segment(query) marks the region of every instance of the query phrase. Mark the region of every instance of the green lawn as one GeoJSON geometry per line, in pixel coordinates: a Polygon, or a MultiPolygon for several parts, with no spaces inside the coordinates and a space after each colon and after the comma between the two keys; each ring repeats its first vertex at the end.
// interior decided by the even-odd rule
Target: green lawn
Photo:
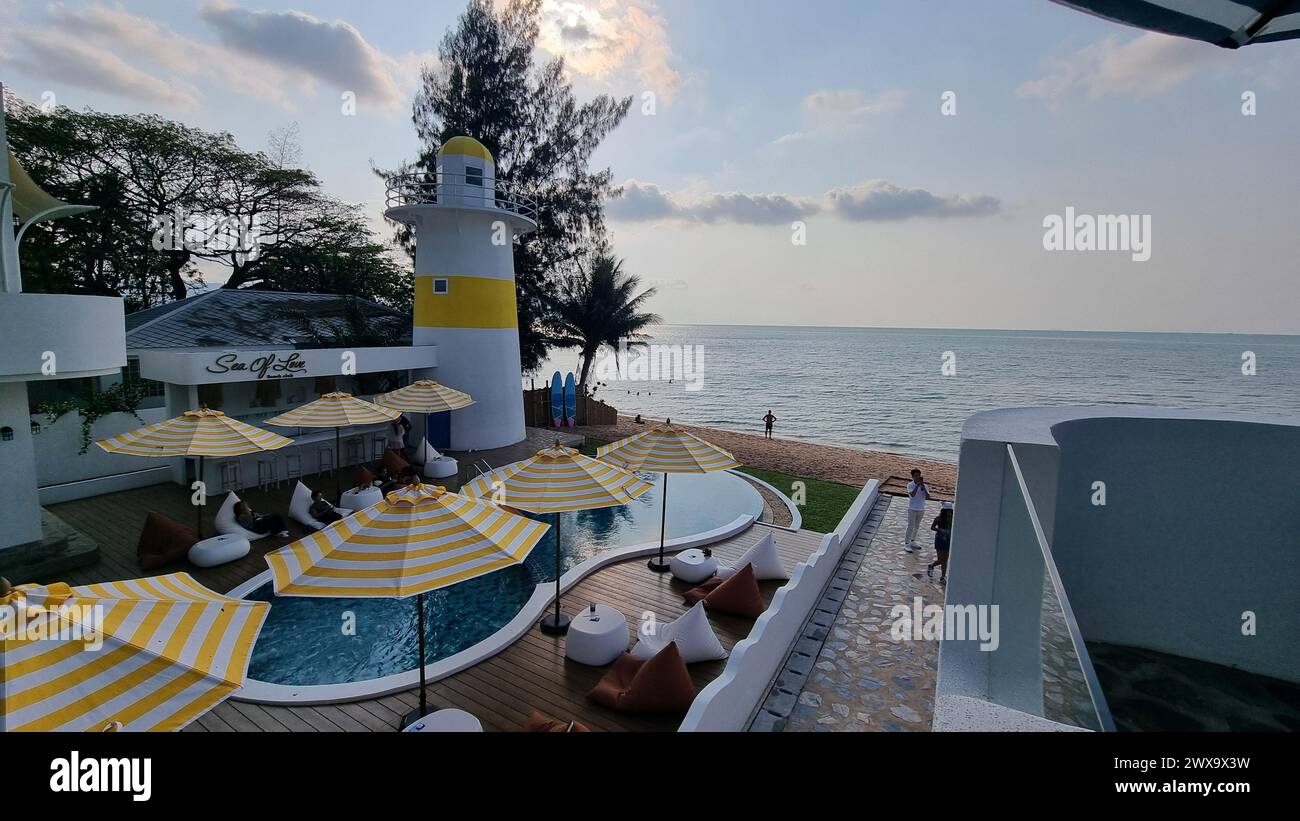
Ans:
{"type": "Polygon", "coordinates": [[[802,527],[820,533],[829,533],[833,531],[859,494],[860,488],[833,482],[795,476],[772,470],[742,466],[739,470],[766,482],[794,500],[795,494],[793,487],[795,482],[803,482],[805,499],[799,509],[803,518],[802,527]]]}

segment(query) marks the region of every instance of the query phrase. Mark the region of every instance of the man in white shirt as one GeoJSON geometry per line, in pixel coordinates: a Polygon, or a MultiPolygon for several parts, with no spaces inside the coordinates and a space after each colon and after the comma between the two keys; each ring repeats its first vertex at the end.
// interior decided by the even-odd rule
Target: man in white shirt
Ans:
{"type": "Polygon", "coordinates": [[[915,468],[910,471],[912,481],[908,482],[907,489],[909,498],[908,511],[908,520],[905,539],[905,549],[909,554],[915,550],[915,538],[924,517],[926,501],[932,496],[930,490],[924,479],[920,470],[915,468]]]}

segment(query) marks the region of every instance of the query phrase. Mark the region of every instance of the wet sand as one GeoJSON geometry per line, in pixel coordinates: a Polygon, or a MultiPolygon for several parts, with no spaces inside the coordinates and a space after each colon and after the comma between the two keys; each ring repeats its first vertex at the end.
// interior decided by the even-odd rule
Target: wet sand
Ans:
{"type": "MultiPolygon", "coordinates": [[[[776,437],[769,439],[756,435],[685,424],[683,427],[700,437],[729,450],[744,465],[775,470],[794,475],[860,486],[872,478],[882,481],[886,491],[901,492],[912,467],[921,468],[937,499],[951,500],[956,478],[956,464],[895,454],[817,444],[776,437]]],[[[639,425],[630,417],[620,415],[618,425],[582,427],[577,431],[611,441],[642,432],[655,419],[639,425]]]]}

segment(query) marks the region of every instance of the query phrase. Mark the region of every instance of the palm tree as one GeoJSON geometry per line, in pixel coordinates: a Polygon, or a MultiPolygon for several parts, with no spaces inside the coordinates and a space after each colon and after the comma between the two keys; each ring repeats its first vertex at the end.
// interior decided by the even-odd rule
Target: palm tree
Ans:
{"type": "Polygon", "coordinates": [[[555,316],[554,343],[563,347],[576,347],[580,349],[580,365],[579,392],[585,390],[590,368],[597,353],[606,345],[616,348],[622,338],[632,341],[649,339],[644,330],[662,320],[657,314],[639,312],[640,307],[657,291],[653,286],[635,294],[641,283],[640,277],[622,271],[623,262],[605,248],[593,253],[587,266],[578,265],[578,272],[563,281],[553,303],[555,316]]]}

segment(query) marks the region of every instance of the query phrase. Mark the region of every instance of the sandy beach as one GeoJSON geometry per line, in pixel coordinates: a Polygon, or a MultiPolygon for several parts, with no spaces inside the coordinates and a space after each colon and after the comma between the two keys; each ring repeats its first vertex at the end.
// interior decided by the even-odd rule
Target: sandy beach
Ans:
{"type": "MultiPolygon", "coordinates": [[[[793,475],[860,486],[872,478],[880,480],[888,491],[901,492],[911,468],[920,467],[938,498],[951,500],[956,478],[956,465],[940,461],[804,442],[776,437],[770,440],[758,435],[684,424],[684,428],[707,440],[727,449],[744,465],[781,471],[793,475]]],[[[618,425],[584,427],[579,430],[589,435],[613,441],[643,431],[652,420],[639,425],[631,417],[620,415],[618,425]]]]}

